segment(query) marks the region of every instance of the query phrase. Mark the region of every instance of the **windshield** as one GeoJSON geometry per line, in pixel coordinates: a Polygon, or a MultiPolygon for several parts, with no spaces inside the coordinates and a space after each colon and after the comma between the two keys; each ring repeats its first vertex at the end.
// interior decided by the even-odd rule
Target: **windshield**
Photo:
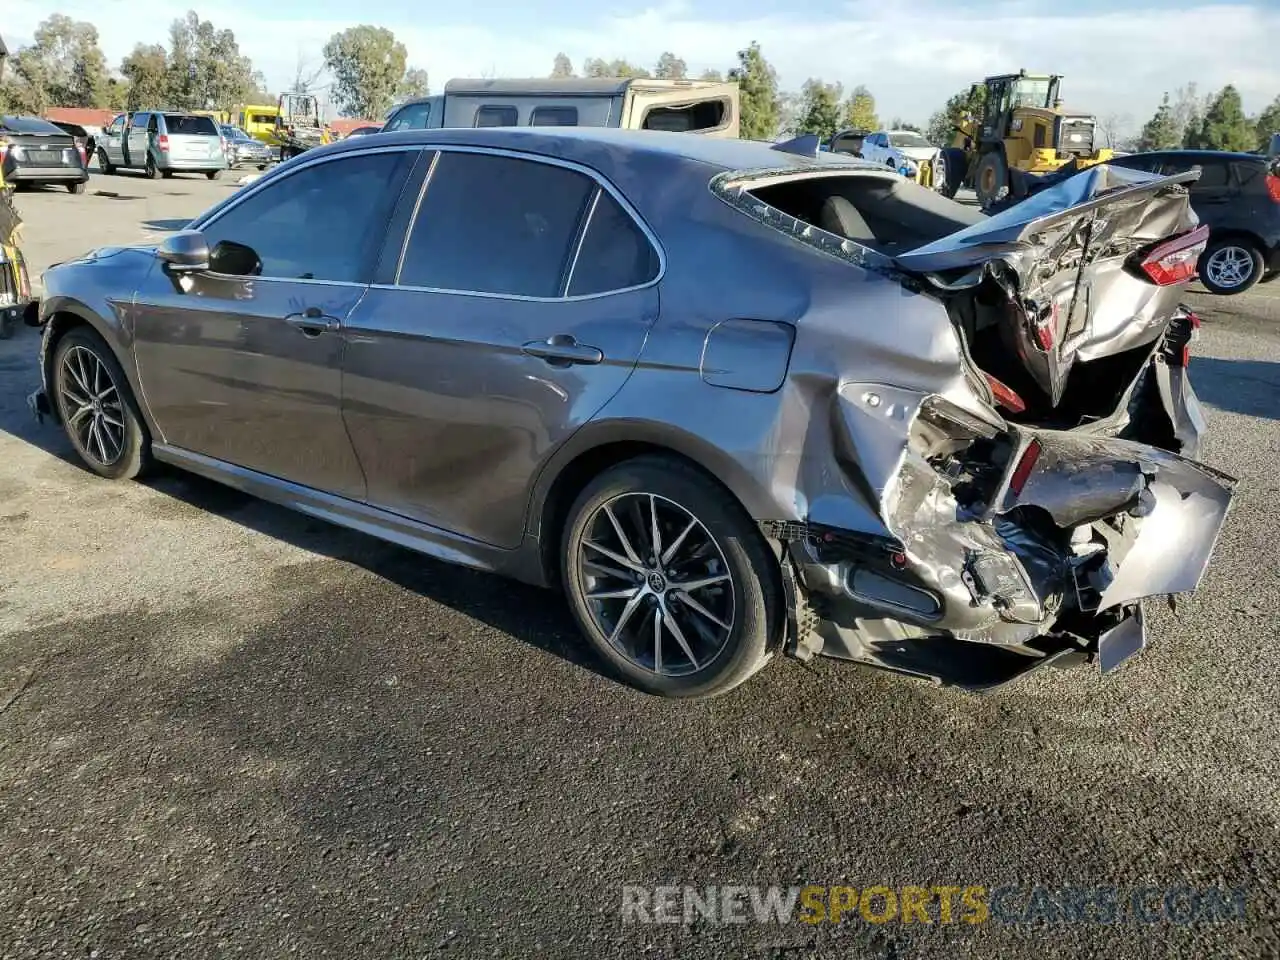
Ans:
{"type": "Polygon", "coordinates": [[[891,145],[895,147],[904,147],[908,148],[919,147],[931,147],[932,145],[926,138],[916,132],[895,132],[889,135],[891,145]]]}
{"type": "Polygon", "coordinates": [[[201,116],[164,114],[167,131],[170,135],[218,135],[218,129],[212,118],[201,116]]]}
{"type": "Polygon", "coordinates": [[[1050,81],[1046,79],[1020,79],[1013,84],[1013,106],[1027,106],[1044,108],[1049,106],[1050,81]]]}

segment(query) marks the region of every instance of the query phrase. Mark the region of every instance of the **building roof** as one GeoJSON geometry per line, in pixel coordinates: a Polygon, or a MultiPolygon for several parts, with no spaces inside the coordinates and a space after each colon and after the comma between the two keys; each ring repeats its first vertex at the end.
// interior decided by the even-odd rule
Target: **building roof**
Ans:
{"type": "Polygon", "coordinates": [[[369,126],[381,127],[381,121],[356,118],[338,118],[329,122],[329,125],[332,130],[344,136],[357,128],[369,126]]]}
{"type": "Polygon", "coordinates": [[[45,111],[44,118],[48,120],[74,124],[84,127],[106,127],[120,111],[88,108],[60,107],[51,107],[45,111]]]}

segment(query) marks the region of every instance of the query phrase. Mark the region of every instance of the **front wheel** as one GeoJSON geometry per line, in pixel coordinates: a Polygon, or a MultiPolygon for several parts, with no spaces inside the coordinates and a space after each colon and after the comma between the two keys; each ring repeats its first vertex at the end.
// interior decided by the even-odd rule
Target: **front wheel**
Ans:
{"type": "Polygon", "coordinates": [[[981,208],[985,211],[1006,197],[1009,191],[1008,167],[1003,154],[996,149],[983,155],[979,161],[975,174],[975,189],[981,208]]]}
{"type": "Polygon", "coordinates": [[[782,612],[775,559],[754,523],[723,488],[694,468],[678,460],[661,456],[637,458],[610,468],[586,486],[572,508],[561,539],[561,570],[565,591],[578,625],[602,657],[629,683],[652,694],[681,698],[705,698],[725,693],[757,673],[781,644],[782,612]]]}
{"type": "Polygon", "coordinates": [[[1238,238],[1226,238],[1212,241],[1201,256],[1198,266],[1201,281],[1207,290],[1217,295],[1233,295],[1241,293],[1252,287],[1261,277],[1264,265],[1262,253],[1251,241],[1238,238]]]}
{"type": "Polygon", "coordinates": [[[221,175],[222,171],[216,170],[206,172],[207,180],[214,181],[219,179],[221,175]]]}
{"type": "Polygon", "coordinates": [[[967,170],[967,156],[962,148],[950,147],[940,151],[938,161],[940,172],[935,171],[935,181],[943,195],[949,198],[954,198],[963,184],[967,170]]]}
{"type": "Polygon", "coordinates": [[[106,479],[131,479],[139,475],[150,462],[150,442],[147,430],[122,369],[105,341],[88,327],[77,327],[59,339],[53,358],[52,383],[54,398],[64,430],[77,454],[88,469],[106,479]]]}

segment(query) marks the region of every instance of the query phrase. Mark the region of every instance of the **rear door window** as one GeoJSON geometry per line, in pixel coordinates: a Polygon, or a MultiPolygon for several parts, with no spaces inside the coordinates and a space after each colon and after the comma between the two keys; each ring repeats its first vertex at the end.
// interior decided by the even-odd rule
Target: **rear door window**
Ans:
{"type": "Polygon", "coordinates": [[[583,216],[596,185],[588,176],[553,164],[480,153],[445,151],[440,154],[411,230],[399,277],[401,285],[453,291],[547,298],[560,297],[583,216]]]}
{"type": "Polygon", "coordinates": [[[145,130],[152,115],[145,113],[134,114],[131,124],[131,130],[145,130]]]}
{"type": "Polygon", "coordinates": [[[659,265],[657,253],[648,238],[635,221],[608,191],[601,190],[575,262],[568,295],[577,296],[603,293],[631,288],[649,282],[657,276],[659,265]]]}
{"type": "Polygon", "coordinates": [[[529,125],[542,126],[578,126],[578,112],[575,107],[559,106],[541,106],[535,108],[532,112],[529,125]]]}
{"type": "Polygon", "coordinates": [[[518,123],[518,112],[515,106],[486,105],[478,108],[475,117],[475,127],[490,127],[513,126],[518,123]]]}

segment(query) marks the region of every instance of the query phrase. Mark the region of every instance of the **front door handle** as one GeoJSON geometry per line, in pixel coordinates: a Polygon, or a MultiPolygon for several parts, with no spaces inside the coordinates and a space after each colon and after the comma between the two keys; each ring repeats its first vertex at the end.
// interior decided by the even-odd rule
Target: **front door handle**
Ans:
{"type": "Polygon", "coordinates": [[[308,337],[315,337],[324,332],[330,332],[339,329],[340,323],[336,318],[325,315],[318,307],[309,307],[301,313],[291,314],[284,318],[287,322],[298,328],[308,337]]]}
{"type": "Polygon", "coordinates": [[[602,351],[595,347],[579,343],[571,334],[556,334],[544,340],[526,342],[522,347],[522,352],[529,356],[541,358],[552,366],[565,367],[575,364],[600,364],[605,356],[602,351]]]}

